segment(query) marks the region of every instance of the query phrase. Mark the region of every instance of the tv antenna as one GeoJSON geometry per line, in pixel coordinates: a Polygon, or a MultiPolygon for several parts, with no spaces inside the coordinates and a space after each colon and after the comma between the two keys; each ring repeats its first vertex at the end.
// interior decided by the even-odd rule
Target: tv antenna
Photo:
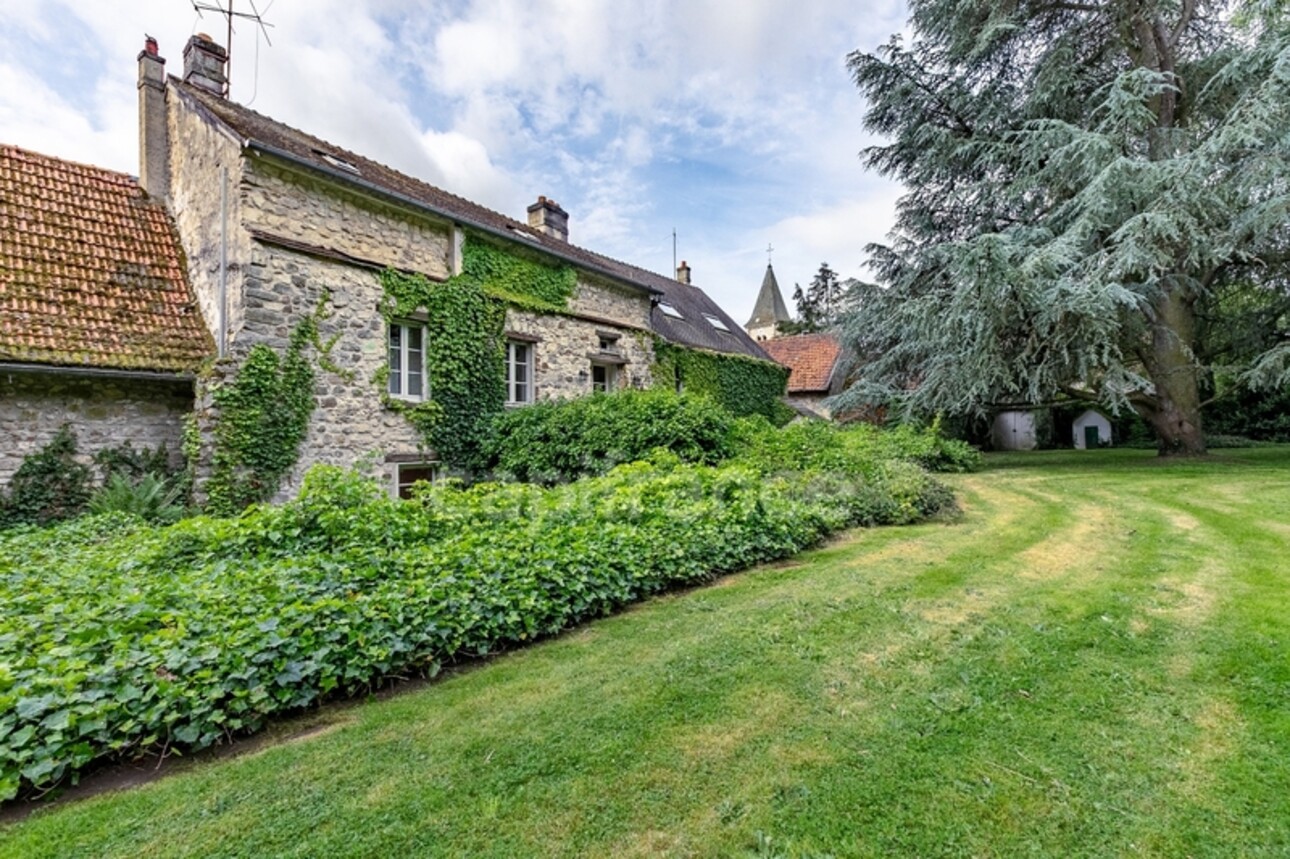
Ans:
{"type": "Polygon", "coordinates": [[[225,0],[226,5],[219,0],[209,3],[192,0],[193,8],[201,18],[204,11],[214,12],[226,18],[227,34],[225,47],[227,54],[225,72],[224,97],[228,99],[231,88],[231,70],[233,51],[234,18],[238,18],[253,21],[263,34],[267,44],[272,45],[266,28],[274,26],[264,21],[256,6],[255,0],[248,0],[252,12],[238,12],[234,10],[234,0],[225,0]]]}

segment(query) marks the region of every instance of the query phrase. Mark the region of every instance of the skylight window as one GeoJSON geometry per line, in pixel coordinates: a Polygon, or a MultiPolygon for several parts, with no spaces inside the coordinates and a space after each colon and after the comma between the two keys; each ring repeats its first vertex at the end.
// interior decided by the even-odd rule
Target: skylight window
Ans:
{"type": "Polygon", "coordinates": [[[661,309],[665,316],[678,319],[684,319],[683,315],[672,305],[665,302],[660,302],[658,306],[661,309]]]}
{"type": "Polygon", "coordinates": [[[359,174],[359,170],[357,166],[342,158],[320,150],[314,150],[323,160],[332,166],[345,171],[355,174],[359,174]]]}
{"type": "Polygon", "coordinates": [[[710,314],[704,313],[703,315],[710,325],[718,330],[729,333],[730,329],[726,325],[720,318],[710,314]]]}

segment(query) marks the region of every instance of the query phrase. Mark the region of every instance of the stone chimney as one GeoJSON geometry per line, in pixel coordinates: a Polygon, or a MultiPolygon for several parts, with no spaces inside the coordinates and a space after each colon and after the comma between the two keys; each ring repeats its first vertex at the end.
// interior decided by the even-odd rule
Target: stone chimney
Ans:
{"type": "Polygon", "coordinates": [[[215,43],[207,34],[197,34],[190,38],[184,50],[184,81],[218,96],[225,97],[227,80],[225,72],[228,55],[226,49],[215,43]]]}
{"type": "Polygon", "coordinates": [[[153,37],[145,35],[145,47],[138,55],[139,154],[139,179],[141,187],[152,197],[163,201],[167,200],[169,193],[169,141],[166,102],[165,60],[159,55],[157,42],[153,37]]]}
{"type": "Polygon", "coordinates": [[[682,260],[676,271],[676,279],[679,283],[686,284],[691,284],[691,269],[686,261],[682,260]]]}
{"type": "Polygon", "coordinates": [[[530,205],[527,209],[529,226],[545,234],[566,242],[568,241],[568,214],[554,201],[540,195],[536,203],[530,205]]]}

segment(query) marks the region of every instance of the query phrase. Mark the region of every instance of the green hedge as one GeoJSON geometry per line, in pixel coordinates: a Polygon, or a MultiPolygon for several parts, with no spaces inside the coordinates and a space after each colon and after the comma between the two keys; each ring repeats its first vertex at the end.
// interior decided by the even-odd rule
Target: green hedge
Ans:
{"type": "Polygon", "coordinates": [[[159,528],[125,516],[91,517],[47,529],[23,528],[0,535],[0,799],[50,787],[98,761],[152,751],[198,749],[256,729],[273,714],[309,706],[325,696],[359,693],[392,676],[434,673],[443,661],[461,654],[483,654],[546,635],[666,588],[790,555],[851,524],[909,522],[952,504],[948,491],[915,465],[897,462],[873,465],[870,478],[815,472],[774,478],[748,465],[689,466],[661,453],[654,462],[622,466],[608,475],[550,489],[521,484],[434,487],[413,503],[390,500],[379,486],[330,467],[311,470],[299,499],[281,507],[255,506],[236,519],[196,518],[159,528]]]}
{"type": "Polygon", "coordinates": [[[710,397],[736,416],[762,415],[777,425],[784,425],[796,415],[781,399],[785,393],[789,370],[777,364],[734,354],[720,354],[686,348],[655,338],[655,363],[652,370],[656,386],[674,386],[678,381],[685,391],[710,397]]]}
{"type": "Polygon", "coordinates": [[[507,479],[548,484],[572,481],[586,476],[603,474],[616,465],[642,459],[656,449],[666,449],[688,463],[716,464],[734,455],[731,437],[733,417],[710,399],[689,394],[679,395],[667,390],[656,389],[645,391],[629,390],[605,394],[599,393],[577,399],[540,403],[507,412],[495,419],[485,450],[485,467],[507,479]]]}

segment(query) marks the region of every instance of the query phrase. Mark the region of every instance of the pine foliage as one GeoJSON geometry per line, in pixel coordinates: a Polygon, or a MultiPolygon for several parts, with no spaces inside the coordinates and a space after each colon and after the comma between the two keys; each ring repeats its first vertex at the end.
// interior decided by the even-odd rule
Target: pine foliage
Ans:
{"type": "MultiPolygon", "coordinates": [[[[1059,395],[1098,401],[1117,411],[1132,407],[1154,425],[1164,452],[1201,452],[1201,392],[1212,388],[1213,359],[1206,342],[1214,307],[1234,284],[1284,298],[1290,247],[1290,23],[1281,2],[1233,4],[1211,0],[1010,0],[911,0],[911,44],[895,37],[876,54],[855,53],[848,59],[856,84],[869,101],[866,127],[890,140],[863,153],[866,164],[906,184],[891,245],[868,248],[880,284],[853,286],[844,336],[858,354],[871,357],[864,383],[843,395],[850,401],[895,401],[911,412],[983,413],[1004,403],[1043,403],[1059,395]]],[[[1285,318],[1259,317],[1271,345],[1238,369],[1247,381],[1280,384],[1290,381],[1290,347],[1285,338],[1285,318]]]]}

